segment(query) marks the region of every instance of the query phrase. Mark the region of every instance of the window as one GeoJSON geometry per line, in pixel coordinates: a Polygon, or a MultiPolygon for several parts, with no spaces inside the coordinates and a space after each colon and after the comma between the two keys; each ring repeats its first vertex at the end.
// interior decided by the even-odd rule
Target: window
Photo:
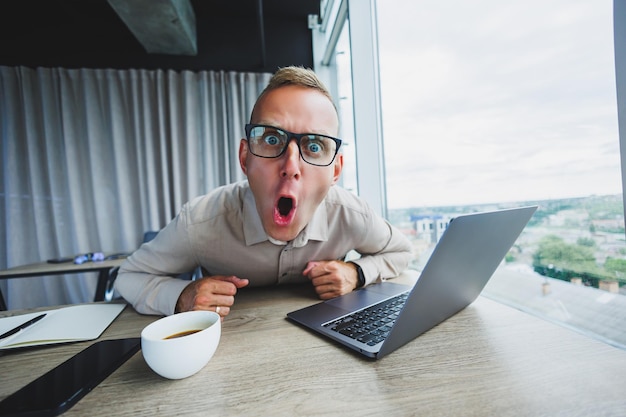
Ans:
{"type": "Polygon", "coordinates": [[[315,36],[322,41],[325,56],[335,56],[316,70],[326,73],[331,83],[342,83],[339,71],[352,71],[343,93],[354,110],[342,112],[341,124],[354,126],[354,136],[348,139],[355,144],[356,191],[411,239],[417,255],[411,267],[419,270],[452,218],[462,213],[538,203],[540,208],[492,278],[483,294],[626,349],[626,253],[614,65],[612,5],[609,0],[598,2],[557,0],[547,3],[537,0],[512,5],[492,0],[446,2],[399,0],[322,0],[323,21],[334,22],[315,36]],[[335,41],[350,9],[349,45],[335,41]],[[379,104],[378,87],[383,95],[379,104]]]}
{"type": "Polygon", "coordinates": [[[626,346],[626,254],[614,66],[612,1],[532,1],[512,3],[492,0],[450,2],[398,0],[377,1],[377,15],[388,216],[391,222],[407,232],[419,254],[412,267],[419,269],[450,219],[459,213],[538,203],[541,207],[486,288],[488,296],[619,345],[626,346]]]}

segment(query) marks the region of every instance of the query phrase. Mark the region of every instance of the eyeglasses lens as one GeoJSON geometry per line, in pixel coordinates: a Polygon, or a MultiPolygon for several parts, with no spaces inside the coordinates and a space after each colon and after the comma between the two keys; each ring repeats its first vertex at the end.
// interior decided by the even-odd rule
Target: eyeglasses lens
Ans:
{"type": "Polygon", "coordinates": [[[272,158],[279,156],[284,151],[289,139],[287,134],[280,130],[257,126],[251,129],[249,137],[249,143],[253,154],[263,157],[272,158]]]}

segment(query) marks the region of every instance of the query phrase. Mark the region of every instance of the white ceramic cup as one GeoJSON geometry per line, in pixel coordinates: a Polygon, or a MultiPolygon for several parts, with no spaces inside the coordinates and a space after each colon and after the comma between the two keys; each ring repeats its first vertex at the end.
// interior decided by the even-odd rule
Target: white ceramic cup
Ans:
{"type": "Polygon", "coordinates": [[[221,322],[220,317],[217,313],[210,311],[191,311],[176,314],[162,318],[145,327],[141,334],[141,344],[143,357],[152,370],[164,377],[170,379],[180,379],[188,377],[200,371],[211,359],[218,345],[221,334],[221,322]],[[168,339],[169,337],[185,331],[200,330],[192,334],[168,339]]]}

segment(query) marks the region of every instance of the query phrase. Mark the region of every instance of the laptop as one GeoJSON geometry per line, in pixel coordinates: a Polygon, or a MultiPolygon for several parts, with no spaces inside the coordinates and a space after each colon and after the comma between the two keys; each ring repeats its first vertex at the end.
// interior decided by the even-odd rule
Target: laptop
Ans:
{"type": "Polygon", "coordinates": [[[392,352],[465,308],[477,298],[500,263],[520,234],[536,210],[537,205],[510,209],[461,215],[453,219],[439,241],[415,284],[410,286],[387,282],[373,284],[336,298],[322,302],[288,313],[287,318],[293,322],[342,344],[369,358],[378,359],[392,352]]]}

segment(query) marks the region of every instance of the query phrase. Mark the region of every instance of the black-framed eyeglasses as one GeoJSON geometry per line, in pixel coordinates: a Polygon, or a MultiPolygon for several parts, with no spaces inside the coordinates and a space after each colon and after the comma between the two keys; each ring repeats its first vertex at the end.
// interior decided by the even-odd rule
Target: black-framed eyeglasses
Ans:
{"type": "Polygon", "coordinates": [[[266,158],[276,158],[281,156],[286,150],[291,139],[295,139],[299,149],[300,155],[304,161],[312,165],[319,166],[328,166],[333,162],[337,154],[342,143],[340,139],[329,136],[313,133],[308,133],[298,134],[294,133],[268,125],[252,124],[246,124],[245,129],[249,151],[256,156],[266,158]]]}

